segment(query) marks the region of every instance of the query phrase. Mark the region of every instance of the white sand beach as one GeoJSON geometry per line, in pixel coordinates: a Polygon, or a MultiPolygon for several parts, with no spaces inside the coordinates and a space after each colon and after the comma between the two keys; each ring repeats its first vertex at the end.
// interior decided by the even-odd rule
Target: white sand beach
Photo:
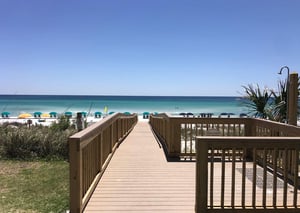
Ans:
{"type": "MultiPolygon", "coordinates": [[[[50,126],[52,123],[57,122],[58,122],[58,118],[37,118],[33,117],[23,118],[13,117],[9,117],[7,118],[0,118],[0,125],[4,124],[5,123],[13,123],[28,124],[31,120],[32,124],[31,122],[32,125],[37,125],[50,126]]],[[[99,121],[103,119],[105,117],[97,118],[93,117],[95,116],[89,116],[85,118],[88,125],[90,125],[99,121]]],[[[150,119],[146,119],[141,115],[138,116],[138,121],[141,122],[148,122],[149,120],[150,119]]],[[[76,117],[71,117],[70,120],[71,124],[76,124],[76,117]]]]}

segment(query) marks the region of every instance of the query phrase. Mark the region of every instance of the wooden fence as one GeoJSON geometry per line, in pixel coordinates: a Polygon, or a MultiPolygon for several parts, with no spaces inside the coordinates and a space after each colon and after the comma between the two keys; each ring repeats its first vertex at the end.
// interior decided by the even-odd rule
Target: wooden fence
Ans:
{"type": "Polygon", "coordinates": [[[163,113],[164,114],[152,115],[150,117],[150,123],[156,135],[163,144],[167,154],[170,157],[180,158],[194,156],[196,155],[195,142],[197,136],[215,135],[222,136],[233,136],[237,137],[248,136],[261,136],[265,137],[269,136],[273,137],[277,136],[300,136],[300,128],[293,126],[261,119],[249,118],[201,118],[189,117],[191,118],[176,117],[163,113]]]}
{"type": "Polygon", "coordinates": [[[196,156],[197,161],[196,194],[196,212],[300,212],[300,198],[299,194],[300,182],[299,178],[300,162],[299,156],[300,144],[300,128],[293,126],[265,120],[252,118],[191,118],[173,117],[167,114],[150,115],[150,122],[155,133],[164,146],[166,152],[169,157],[183,158],[196,156]]]}
{"type": "Polygon", "coordinates": [[[215,213],[222,212],[300,212],[299,169],[300,137],[220,137],[209,136],[205,137],[197,137],[196,191],[196,212],[202,213],[211,212],[215,213]],[[242,157],[237,157],[236,150],[242,150],[242,157]],[[221,157],[214,154],[221,151],[221,157]],[[251,153],[249,157],[249,149],[251,153]]]}
{"type": "Polygon", "coordinates": [[[73,213],[82,212],[101,177],[113,153],[121,141],[126,137],[136,124],[137,120],[137,115],[126,115],[119,113],[109,116],[87,128],[77,133],[69,138],[69,148],[70,170],[70,211],[73,213]]]}

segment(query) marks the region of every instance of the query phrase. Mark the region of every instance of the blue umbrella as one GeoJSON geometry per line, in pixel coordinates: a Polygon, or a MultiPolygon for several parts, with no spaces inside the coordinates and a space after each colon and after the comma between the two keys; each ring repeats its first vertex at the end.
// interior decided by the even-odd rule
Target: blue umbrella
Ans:
{"type": "Polygon", "coordinates": [[[188,118],[188,116],[193,116],[194,114],[190,112],[186,114],[188,118]]]}
{"type": "Polygon", "coordinates": [[[94,113],[95,117],[96,118],[101,118],[102,114],[101,112],[96,112],[94,113]]]}
{"type": "Polygon", "coordinates": [[[187,114],[183,112],[178,115],[184,116],[188,115],[187,114]]]}
{"type": "Polygon", "coordinates": [[[72,112],[68,111],[64,113],[66,117],[72,117],[72,112]]]}
{"type": "Polygon", "coordinates": [[[1,114],[3,118],[6,117],[6,118],[9,117],[10,112],[2,112],[1,114]]]}
{"type": "Polygon", "coordinates": [[[49,113],[51,118],[53,118],[57,117],[57,112],[51,112],[49,113]]]}
{"type": "Polygon", "coordinates": [[[222,112],[224,113],[220,113],[219,117],[226,116],[228,116],[228,113],[222,112]]]}
{"type": "Polygon", "coordinates": [[[43,112],[34,112],[34,117],[36,118],[37,117],[41,117],[42,113],[43,112]]]}
{"type": "Polygon", "coordinates": [[[149,112],[145,112],[144,111],[143,116],[144,119],[149,118],[150,113],[149,112]]]}
{"type": "Polygon", "coordinates": [[[240,115],[238,116],[242,117],[240,118],[247,117],[249,116],[245,113],[240,113],[240,115]]]}

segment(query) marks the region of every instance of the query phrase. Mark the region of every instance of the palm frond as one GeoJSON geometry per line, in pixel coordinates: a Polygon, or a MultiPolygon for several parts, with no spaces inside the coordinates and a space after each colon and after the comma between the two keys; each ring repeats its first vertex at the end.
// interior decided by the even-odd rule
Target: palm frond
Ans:
{"type": "Polygon", "coordinates": [[[253,114],[254,117],[267,118],[267,107],[269,106],[271,95],[272,97],[272,92],[268,92],[270,91],[266,89],[261,90],[259,86],[259,85],[254,86],[250,84],[247,86],[242,86],[244,89],[246,94],[244,97],[243,105],[247,107],[248,107],[249,110],[251,114],[253,114]]]}

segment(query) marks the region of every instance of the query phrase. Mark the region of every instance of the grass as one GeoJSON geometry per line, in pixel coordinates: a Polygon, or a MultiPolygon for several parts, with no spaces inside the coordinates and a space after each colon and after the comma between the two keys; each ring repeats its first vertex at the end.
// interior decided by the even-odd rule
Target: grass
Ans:
{"type": "Polygon", "coordinates": [[[24,213],[31,212],[37,213],[50,212],[56,213],[65,212],[69,209],[69,164],[64,161],[24,161],[0,160],[0,212],[20,212],[24,213]]]}

